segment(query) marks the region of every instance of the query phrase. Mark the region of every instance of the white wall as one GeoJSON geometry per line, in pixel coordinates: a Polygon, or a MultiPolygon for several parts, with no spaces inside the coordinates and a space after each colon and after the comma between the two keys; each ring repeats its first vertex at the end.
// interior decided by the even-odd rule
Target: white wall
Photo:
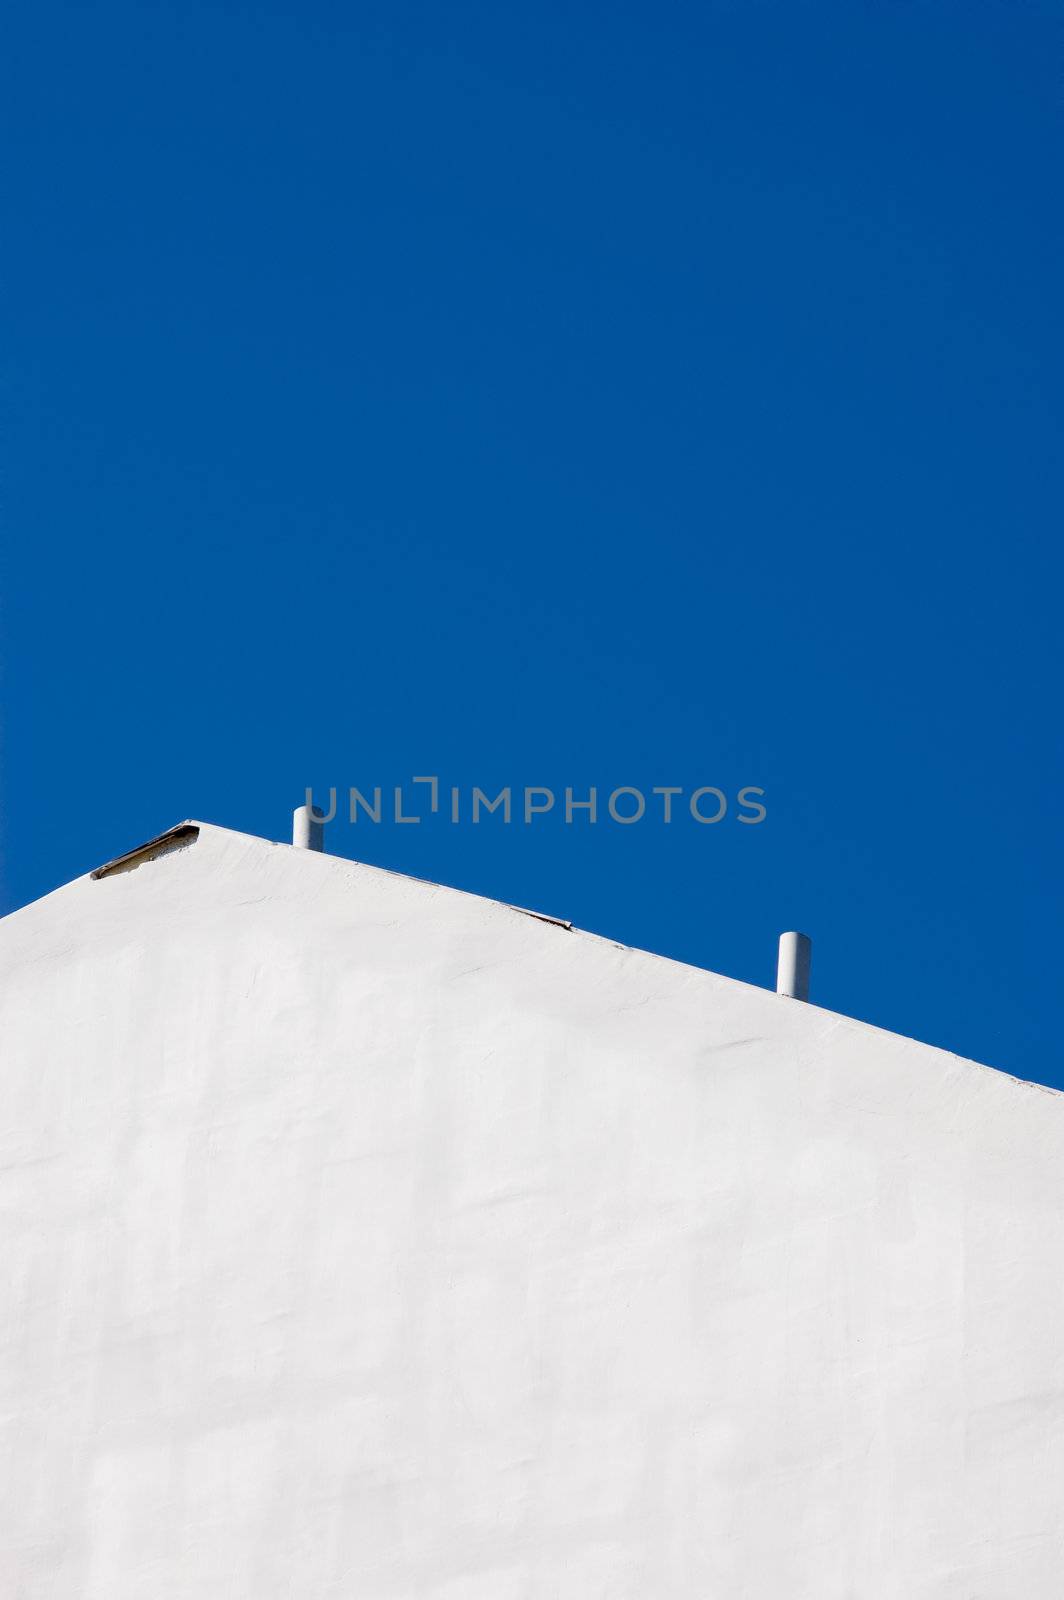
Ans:
{"type": "Polygon", "coordinates": [[[1064,1099],[973,1064],[759,990],[553,926],[487,901],[207,827],[196,845],[131,872],[72,885],[0,923],[0,1595],[18,1600],[266,1600],[279,1596],[459,1600],[1057,1600],[1064,1591],[1064,1099]]]}

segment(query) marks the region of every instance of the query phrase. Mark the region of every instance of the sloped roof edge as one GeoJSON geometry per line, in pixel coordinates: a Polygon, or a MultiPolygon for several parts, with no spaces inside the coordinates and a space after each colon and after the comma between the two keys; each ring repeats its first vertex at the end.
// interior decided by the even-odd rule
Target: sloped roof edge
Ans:
{"type": "MultiPolygon", "coordinates": [[[[578,935],[582,939],[598,941],[645,958],[708,975],[721,982],[751,991],[764,999],[778,999],[780,1004],[817,1014],[828,1023],[885,1036],[900,1043],[934,1051],[953,1060],[1010,1081],[1026,1089],[1036,1089],[1055,1098],[1064,1098],[1064,1091],[1029,1080],[910,1036],[807,1002],[776,996],[773,990],[635,946],[576,927],[570,920],[496,899],[486,895],[343,856],[301,849],[285,841],[270,840],[264,836],[188,817],[150,839],[101,864],[70,884],[86,880],[97,880],[134,869],[157,858],[193,846],[203,831],[262,846],[292,850],[293,854],[343,870],[351,868],[423,885],[427,888],[504,909],[578,935]]],[[[64,885],[7,915],[14,916],[71,885],[64,885]]]]}

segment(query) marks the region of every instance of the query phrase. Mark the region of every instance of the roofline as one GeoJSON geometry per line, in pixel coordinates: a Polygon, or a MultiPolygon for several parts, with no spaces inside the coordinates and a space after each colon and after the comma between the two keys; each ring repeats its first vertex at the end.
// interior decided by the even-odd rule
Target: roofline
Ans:
{"type": "MultiPolygon", "coordinates": [[[[566,919],[512,904],[487,895],[344,856],[300,851],[302,855],[341,866],[380,874],[502,908],[619,949],[690,970],[789,1005],[794,1001],[776,995],[773,989],[635,946],[627,945],[608,936],[581,929],[566,919]]],[[[221,824],[187,818],[144,843],[102,864],[84,876],[93,880],[128,871],[154,859],[193,845],[203,829],[264,845],[283,844],[221,824]]],[[[1063,1090],[962,1055],[945,1047],[806,1001],[801,1007],[833,1023],[885,1036],[903,1044],[929,1050],[963,1064],[1059,1099],[1064,1099],[1063,1090]]],[[[29,909],[28,905],[7,914],[1,921],[29,909]]]]}
{"type": "Polygon", "coordinates": [[[159,856],[192,844],[199,837],[200,825],[188,820],[169,829],[146,842],[104,863],[89,873],[90,879],[97,880],[113,873],[132,869],[140,864],[154,859],[159,856]]]}

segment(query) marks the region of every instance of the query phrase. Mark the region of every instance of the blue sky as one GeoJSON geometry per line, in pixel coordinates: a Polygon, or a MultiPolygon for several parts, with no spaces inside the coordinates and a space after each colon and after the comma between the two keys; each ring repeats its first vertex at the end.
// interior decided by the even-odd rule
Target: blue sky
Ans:
{"type": "Polygon", "coordinates": [[[3,513],[3,911],[13,909],[187,815],[282,839],[306,784],[371,787],[436,772],[445,785],[574,787],[763,786],[764,824],[572,824],[334,824],[331,850],[559,914],[613,938],[769,985],[777,933],[798,926],[813,935],[815,1001],[1044,1082],[1064,1085],[1059,1046],[1061,449],[1061,18],[1058,6],[709,3],[683,6],[324,4],[58,6],[43,0],[8,19],[3,513]]]}

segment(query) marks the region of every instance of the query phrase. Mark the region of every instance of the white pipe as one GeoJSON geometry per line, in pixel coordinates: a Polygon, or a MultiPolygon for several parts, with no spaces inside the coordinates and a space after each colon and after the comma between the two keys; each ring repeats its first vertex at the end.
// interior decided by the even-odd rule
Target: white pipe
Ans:
{"type": "Polygon", "coordinates": [[[779,947],[776,992],[781,995],[808,1002],[811,959],[811,939],[803,933],[791,931],[783,933],[779,940],[779,947]]]}
{"type": "Polygon", "coordinates": [[[293,811],[293,825],[292,842],[294,846],[322,852],[324,848],[324,817],[317,806],[302,805],[293,811]]]}

